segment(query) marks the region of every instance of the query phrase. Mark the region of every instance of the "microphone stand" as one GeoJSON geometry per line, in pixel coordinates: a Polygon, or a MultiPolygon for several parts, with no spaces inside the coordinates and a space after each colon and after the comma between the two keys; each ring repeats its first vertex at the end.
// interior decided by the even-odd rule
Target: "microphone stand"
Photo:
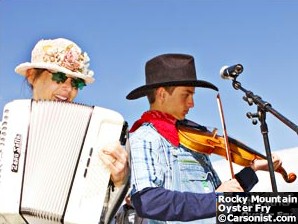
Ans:
{"type": "Polygon", "coordinates": [[[258,118],[261,124],[260,125],[261,132],[263,136],[264,146],[265,146],[266,154],[268,162],[270,176],[272,187],[273,192],[277,192],[276,180],[275,179],[274,170],[270,147],[268,133],[268,127],[266,121],[266,112],[270,112],[272,114],[298,134],[298,126],[286,118],[274,109],[272,107],[270,103],[264,101],[258,96],[242,87],[240,82],[236,81],[236,77],[233,77],[233,84],[232,82],[233,87],[237,90],[241,90],[247,95],[242,98],[251,106],[253,103],[258,106],[257,107],[258,112],[253,114],[249,112],[247,115],[248,118],[252,119],[252,122],[254,125],[258,123],[257,122],[254,118],[258,118]]]}

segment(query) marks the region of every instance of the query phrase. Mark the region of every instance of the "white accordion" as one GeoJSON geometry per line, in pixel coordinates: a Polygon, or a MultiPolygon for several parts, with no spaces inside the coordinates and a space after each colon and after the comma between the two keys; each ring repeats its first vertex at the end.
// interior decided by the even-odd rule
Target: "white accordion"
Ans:
{"type": "Polygon", "coordinates": [[[127,147],[127,125],[120,113],[100,107],[92,107],[80,104],[53,101],[16,100],[6,104],[4,109],[0,138],[0,223],[19,224],[23,223],[36,224],[65,223],[79,224],[106,223],[110,222],[112,216],[120,205],[127,191],[127,187],[121,189],[111,207],[107,206],[108,187],[110,178],[110,172],[101,161],[98,154],[100,149],[110,143],[120,140],[127,147]]]}

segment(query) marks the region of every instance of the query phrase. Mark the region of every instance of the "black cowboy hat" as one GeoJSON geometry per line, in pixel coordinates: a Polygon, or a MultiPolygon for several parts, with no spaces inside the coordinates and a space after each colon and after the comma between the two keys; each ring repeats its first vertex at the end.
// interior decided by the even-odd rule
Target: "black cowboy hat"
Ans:
{"type": "Polygon", "coordinates": [[[164,54],[153,58],[147,62],[145,68],[146,84],[131,91],[125,98],[130,100],[139,98],[147,95],[148,91],[155,88],[163,86],[189,86],[209,88],[218,91],[217,87],[207,81],[197,80],[194,59],[191,55],[181,54],[164,54]]]}

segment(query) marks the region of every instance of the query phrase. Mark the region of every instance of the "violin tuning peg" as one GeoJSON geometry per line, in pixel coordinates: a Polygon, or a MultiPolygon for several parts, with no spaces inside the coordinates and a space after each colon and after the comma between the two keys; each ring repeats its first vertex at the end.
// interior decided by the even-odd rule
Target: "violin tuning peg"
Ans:
{"type": "Polygon", "coordinates": [[[255,119],[252,119],[252,124],[255,125],[259,122],[255,119]]]}

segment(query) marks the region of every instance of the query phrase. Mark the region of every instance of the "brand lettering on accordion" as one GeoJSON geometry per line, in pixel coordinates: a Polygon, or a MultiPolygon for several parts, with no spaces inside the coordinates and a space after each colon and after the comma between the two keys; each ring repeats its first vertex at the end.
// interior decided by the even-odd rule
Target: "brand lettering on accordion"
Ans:
{"type": "Polygon", "coordinates": [[[14,154],[13,158],[13,162],[11,167],[11,171],[14,172],[18,172],[19,162],[20,157],[21,153],[21,149],[22,137],[20,134],[16,134],[16,137],[14,139],[13,156],[14,154]]]}

